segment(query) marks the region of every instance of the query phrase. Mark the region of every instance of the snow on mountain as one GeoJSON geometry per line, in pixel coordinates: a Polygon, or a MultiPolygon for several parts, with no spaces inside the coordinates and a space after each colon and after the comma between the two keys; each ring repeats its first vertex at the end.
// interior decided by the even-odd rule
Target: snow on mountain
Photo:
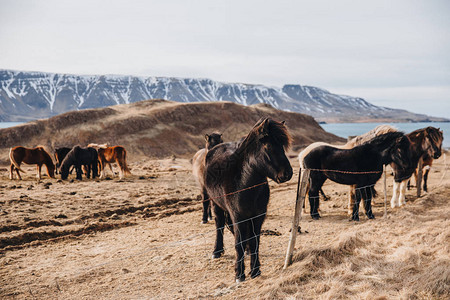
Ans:
{"type": "MultiPolygon", "coordinates": [[[[375,106],[360,98],[333,94],[323,89],[311,86],[291,85],[284,85],[282,88],[251,84],[217,82],[209,79],[172,78],[164,77],[147,77],[104,75],[85,76],[36,72],[24,72],[8,70],[0,70],[0,121],[15,120],[26,120],[43,118],[73,110],[102,107],[119,104],[124,104],[149,99],[163,99],[181,102],[230,101],[245,105],[265,103],[279,109],[303,113],[314,116],[318,120],[342,121],[383,118],[393,118],[396,114],[406,112],[375,106]]],[[[409,113],[413,117],[418,115],[409,113]]]]}

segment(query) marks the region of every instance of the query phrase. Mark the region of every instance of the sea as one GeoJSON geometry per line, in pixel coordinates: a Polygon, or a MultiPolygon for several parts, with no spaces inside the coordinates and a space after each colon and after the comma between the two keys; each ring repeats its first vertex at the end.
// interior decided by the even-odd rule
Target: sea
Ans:
{"type": "Polygon", "coordinates": [[[334,123],[320,124],[321,127],[326,131],[347,139],[350,136],[355,136],[360,135],[367,132],[371,130],[377,126],[383,124],[388,124],[399,129],[401,131],[408,133],[418,129],[424,128],[430,126],[438,128],[443,131],[444,138],[443,143],[443,148],[450,149],[450,122],[421,122],[419,123],[334,123]]]}
{"type": "MultiPolygon", "coordinates": [[[[371,130],[377,126],[385,123],[329,123],[325,124],[320,124],[324,130],[344,138],[348,138],[348,136],[353,136],[360,135],[367,132],[371,130]]],[[[443,147],[450,150],[450,122],[421,122],[419,123],[387,123],[393,126],[406,133],[408,133],[417,129],[424,128],[428,126],[431,126],[442,129],[444,133],[443,147]]],[[[22,124],[22,122],[0,122],[0,128],[6,128],[16,126],[22,124]]]]}

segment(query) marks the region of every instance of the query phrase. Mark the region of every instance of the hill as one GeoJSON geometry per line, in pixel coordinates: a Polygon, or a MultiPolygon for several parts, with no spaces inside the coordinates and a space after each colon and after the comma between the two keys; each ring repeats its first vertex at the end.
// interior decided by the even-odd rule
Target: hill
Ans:
{"type": "Polygon", "coordinates": [[[0,158],[3,163],[8,163],[8,151],[10,147],[20,145],[28,147],[42,145],[51,151],[56,148],[66,146],[71,147],[76,144],[85,145],[92,143],[107,143],[113,145],[119,144],[125,146],[131,155],[141,155],[158,158],[174,156],[189,157],[196,151],[204,146],[204,134],[216,131],[223,133],[224,141],[231,141],[237,140],[246,134],[261,117],[269,117],[279,120],[285,120],[293,138],[295,149],[315,141],[338,142],[342,139],[324,131],[311,116],[278,110],[268,105],[262,104],[247,106],[229,102],[195,103],[181,103],[163,100],[148,100],[135,103],[95,109],[89,109],[70,112],[46,119],[33,121],[16,127],[0,129],[0,158]]]}
{"type": "Polygon", "coordinates": [[[265,103],[281,110],[303,113],[311,115],[318,121],[335,122],[382,122],[391,121],[408,122],[431,121],[449,121],[442,118],[431,117],[402,110],[376,106],[361,98],[334,94],[321,88],[296,84],[287,84],[280,88],[254,84],[226,83],[205,79],[100,75],[85,76],[36,72],[24,72],[8,70],[0,70],[0,121],[25,121],[51,117],[68,111],[104,107],[119,104],[132,103],[148,99],[163,99],[185,103],[190,102],[205,102],[228,101],[246,105],[265,103]]]}

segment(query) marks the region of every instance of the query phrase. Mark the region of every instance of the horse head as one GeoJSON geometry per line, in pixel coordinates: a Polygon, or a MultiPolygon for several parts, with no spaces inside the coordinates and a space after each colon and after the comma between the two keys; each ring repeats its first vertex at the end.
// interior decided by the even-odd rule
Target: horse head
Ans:
{"type": "Polygon", "coordinates": [[[222,134],[217,133],[213,133],[211,134],[207,134],[205,135],[205,139],[206,143],[205,148],[208,149],[208,150],[217,145],[223,143],[222,134]]]}
{"type": "Polygon", "coordinates": [[[411,169],[412,165],[412,160],[411,143],[408,137],[402,134],[400,137],[396,138],[396,139],[392,148],[391,147],[390,156],[391,160],[399,167],[402,169],[406,170],[411,169]]]}
{"type": "Polygon", "coordinates": [[[252,131],[254,134],[253,142],[256,149],[253,162],[257,168],[263,171],[266,176],[278,183],[286,182],[292,178],[293,171],[289,161],[284,151],[289,148],[291,141],[288,130],[283,122],[278,122],[268,118],[258,121],[252,131]]]}
{"type": "Polygon", "coordinates": [[[423,141],[424,150],[425,149],[427,149],[429,156],[435,158],[433,159],[437,159],[441,156],[442,152],[443,132],[438,129],[440,128],[428,127],[427,126],[424,133],[425,137],[423,141]]]}

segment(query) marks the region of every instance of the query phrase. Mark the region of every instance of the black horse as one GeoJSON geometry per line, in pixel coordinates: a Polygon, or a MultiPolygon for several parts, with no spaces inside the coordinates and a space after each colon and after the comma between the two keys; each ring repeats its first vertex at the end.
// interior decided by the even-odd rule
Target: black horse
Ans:
{"type": "Polygon", "coordinates": [[[335,182],[347,185],[354,185],[360,192],[356,193],[356,200],[353,206],[352,216],[352,220],[359,221],[359,205],[362,197],[363,198],[365,211],[369,219],[374,219],[371,203],[371,190],[373,185],[378,181],[382,174],[383,165],[389,164],[393,162],[400,167],[398,172],[394,175],[399,177],[405,175],[400,171],[409,169],[411,164],[411,159],[410,140],[401,132],[390,132],[378,136],[363,144],[350,149],[340,149],[330,146],[325,145],[312,149],[304,158],[301,165],[302,169],[310,169],[310,185],[309,192],[310,212],[312,219],[318,219],[320,216],[318,212],[319,204],[319,190],[328,178],[335,182]]]}
{"type": "Polygon", "coordinates": [[[98,155],[97,150],[91,147],[86,148],[82,148],[79,146],[75,146],[65,157],[61,164],[60,173],[63,180],[67,179],[69,172],[70,167],[74,164],[76,171],[76,179],[81,180],[82,178],[82,165],[86,166],[86,174],[87,178],[90,178],[90,174],[92,170],[92,178],[96,177],[98,173],[98,155]]]}
{"type": "Polygon", "coordinates": [[[267,210],[270,193],[267,181],[268,177],[279,183],[290,180],[293,174],[292,168],[285,153],[290,144],[289,134],[284,124],[270,119],[261,119],[240,143],[227,143],[219,144],[207,152],[205,164],[205,184],[207,195],[212,201],[216,226],[216,239],[213,258],[218,258],[224,253],[223,242],[224,227],[227,222],[234,235],[236,255],[235,271],[236,281],[245,281],[244,266],[244,254],[245,250],[249,251],[251,258],[251,270],[250,274],[252,278],[260,276],[259,244],[261,229],[267,210]]]}

